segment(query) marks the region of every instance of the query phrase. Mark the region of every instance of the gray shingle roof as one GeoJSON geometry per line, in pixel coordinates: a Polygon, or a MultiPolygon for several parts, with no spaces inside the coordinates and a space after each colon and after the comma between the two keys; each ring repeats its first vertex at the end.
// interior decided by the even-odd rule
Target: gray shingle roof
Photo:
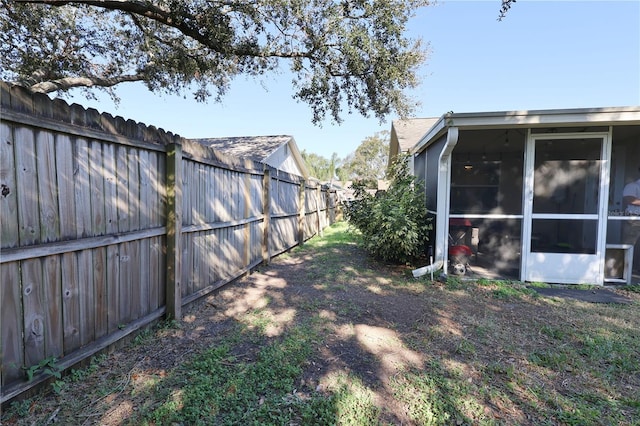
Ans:
{"type": "Polygon", "coordinates": [[[292,140],[293,136],[283,135],[277,135],[273,136],[252,136],[234,137],[212,138],[192,139],[195,141],[228,155],[241,158],[245,158],[264,163],[267,158],[272,154],[281,146],[292,140]]]}
{"type": "Polygon", "coordinates": [[[406,152],[416,144],[439,119],[440,118],[415,118],[411,119],[399,120],[393,121],[392,125],[396,133],[401,152],[406,152]]]}

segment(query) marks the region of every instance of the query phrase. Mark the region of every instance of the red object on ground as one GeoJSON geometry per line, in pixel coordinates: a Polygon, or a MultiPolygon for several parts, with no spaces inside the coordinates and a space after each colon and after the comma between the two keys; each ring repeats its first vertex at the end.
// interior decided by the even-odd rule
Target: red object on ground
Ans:
{"type": "Polygon", "coordinates": [[[449,249],[449,255],[452,256],[467,256],[469,257],[473,255],[472,251],[468,246],[464,245],[456,245],[454,246],[450,246],[449,249]]]}

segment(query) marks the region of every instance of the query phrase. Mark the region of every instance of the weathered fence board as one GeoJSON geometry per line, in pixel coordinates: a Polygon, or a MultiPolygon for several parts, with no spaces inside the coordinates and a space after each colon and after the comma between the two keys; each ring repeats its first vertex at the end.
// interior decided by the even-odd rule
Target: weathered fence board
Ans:
{"type": "Polygon", "coordinates": [[[3,96],[0,129],[0,295],[2,302],[0,337],[2,352],[0,378],[2,403],[44,379],[25,382],[23,368],[32,367],[49,357],[57,357],[61,365],[70,366],[163,315],[180,318],[181,306],[205,295],[319,232],[318,228],[330,223],[331,208],[325,205],[326,191],[297,177],[258,163],[226,156],[201,145],[148,126],[73,105],[0,83],[3,96]]]}
{"type": "Polygon", "coordinates": [[[2,325],[2,329],[0,342],[2,346],[2,375],[0,385],[4,386],[20,379],[22,374],[21,367],[26,365],[24,359],[23,326],[23,317],[21,305],[22,294],[21,293],[21,286],[15,285],[20,282],[18,261],[0,265],[0,300],[2,300],[2,308],[0,311],[0,320],[2,325]],[[17,283],[10,286],[9,283],[17,283]]]}
{"type": "Polygon", "coordinates": [[[46,309],[44,299],[44,286],[42,278],[42,267],[40,259],[30,259],[21,263],[21,280],[23,284],[23,311],[25,328],[24,329],[25,361],[26,365],[35,365],[45,358],[45,342],[44,338],[46,325],[45,322],[45,313],[46,309]]]}
{"type": "Polygon", "coordinates": [[[62,283],[62,292],[63,330],[63,344],[65,353],[69,353],[80,347],[80,319],[79,296],[78,265],[76,253],[66,253],[61,255],[62,283]]]}
{"type": "Polygon", "coordinates": [[[63,355],[63,329],[61,304],[59,302],[61,299],[61,283],[62,277],[59,256],[50,256],[43,259],[43,273],[45,316],[45,347],[45,358],[53,357],[57,358],[63,355]]]}
{"type": "Polygon", "coordinates": [[[93,258],[91,250],[77,251],[78,275],[79,316],[79,322],[80,344],[84,346],[95,339],[94,292],[93,286],[94,282],[93,258]]]}
{"type": "Polygon", "coordinates": [[[94,292],[93,309],[95,313],[95,339],[105,336],[108,332],[108,278],[106,266],[107,266],[107,247],[99,247],[94,249],[92,255],[93,259],[94,277],[94,292]]]}
{"type": "Polygon", "coordinates": [[[38,186],[40,222],[41,228],[40,242],[43,243],[58,241],[60,233],[58,218],[58,204],[56,180],[54,136],[51,132],[44,131],[36,133],[36,163],[38,186]]]}
{"type": "Polygon", "coordinates": [[[76,218],[76,238],[82,238],[91,236],[92,225],[91,210],[91,196],[90,194],[92,190],[89,179],[89,151],[87,141],[83,138],[77,138],[73,143],[74,150],[73,179],[74,183],[76,218]]]}
{"type": "Polygon", "coordinates": [[[71,240],[76,238],[76,218],[75,197],[74,184],[73,180],[74,172],[71,141],[68,135],[61,134],[56,136],[56,165],[58,189],[59,206],[60,238],[63,240],[71,240]]]}
{"type": "Polygon", "coordinates": [[[36,162],[35,144],[33,133],[30,129],[18,128],[15,132],[16,141],[19,141],[19,149],[15,149],[14,153],[15,157],[18,224],[19,242],[21,246],[37,244],[40,237],[38,194],[32,189],[37,187],[36,162]],[[20,190],[17,188],[29,188],[29,191],[20,190]]]}
{"type": "Polygon", "coordinates": [[[18,228],[17,205],[16,167],[14,161],[13,147],[15,143],[13,135],[13,127],[3,122],[0,125],[0,213],[0,248],[9,248],[18,246],[18,228]]]}
{"type": "Polygon", "coordinates": [[[106,175],[103,162],[104,157],[103,150],[103,144],[98,141],[94,140],[90,142],[89,153],[90,170],[89,171],[91,192],[90,190],[91,218],[91,235],[96,236],[104,235],[106,231],[105,218],[105,179],[106,175]]]}
{"type": "Polygon", "coordinates": [[[107,282],[107,298],[106,302],[107,308],[107,325],[108,333],[113,333],[118,330],[119,322],[119,309],[120,287],[119,261],[118,246],[112,245],[106,248],[107,253],[106,258],[107,282]]]}
{"type": "Polygon", "coordinates": [[[116,150],[116,164],[117,186],[117,199],[118,221],[118,228],[119,232],[127,232],[131,230],[130,221],[130,210],[136,206],[129,203],[129,158],[128,147],[124,146],[118,146],[116,150]]]}

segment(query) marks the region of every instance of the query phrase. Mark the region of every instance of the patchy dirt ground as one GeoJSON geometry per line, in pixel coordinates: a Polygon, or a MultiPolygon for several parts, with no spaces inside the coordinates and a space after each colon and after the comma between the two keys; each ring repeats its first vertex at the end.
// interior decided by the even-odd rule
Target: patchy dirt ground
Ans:
{"type": "MultiPolygon", "coordinates": [[[[618,307],[534,296],[524,293],[512,295],[489,283],[483,285],[459,283],[449,284],[413,280],[408,268],[391,267],[374,262],[352,243],[342,243],[328,249],[303,249],[277,258],[270,265],[223,288],[186,308],[178,327],[166,327],[155,330],[137,343],[110,353],[95,367],[62,389],[58,393],[34,398],[22,407],[21,415],[4,416],[4,424],[86,424],[115,425],[126,424],[144,404],[144,390],[205,348],[211,347],[239,323],[255,328],[257,318],[263,318],[265,338],[275,338],[287,328],[315,314],[324,319],[324,340],[307,366],[297,391],[310,393],[330,390],[339,377],[356,377],[373,393],[375,404],[381,408],[381,423],[414,424],[406,399],[398,398],[396,385],[400,372],[425,370],[436,364],[453,389],[455,381],[462,382],[475,402],[475,420],[489,424],[537,424],[544,419],[550,424],[562,424],[554,417],[557,410],[549,398],[580,392],[587,386],[591,391],[629,399],[640,392],[640,378],[621,375],[615,389],[604,383],[594,383],[592,376],[574,370],[571,363],[560,370],[541,368],[531,363],[531,353],[546,353],[558,345],[553,329],[558,333],[565,328],[586,328],[595,319],[612,325],[615,330],[638,334],[639,315],[630,308],[621,313],[618,307]],[[545,389],[543,397],[529,389],[545,389]]],[[[233,349],[238,359],[252,359],[261,343],[247,340],[233,349]]],[[[640,299],[639,294],[616,289],[619,294],[631,298],[636,312],[640,299]]],[[[469,417],[463,406],[459,411],[469,417]]]]}

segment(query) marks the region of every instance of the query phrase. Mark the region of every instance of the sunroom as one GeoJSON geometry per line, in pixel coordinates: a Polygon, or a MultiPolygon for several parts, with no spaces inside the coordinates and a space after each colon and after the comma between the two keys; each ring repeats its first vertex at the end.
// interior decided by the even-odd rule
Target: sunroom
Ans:
{"type": "Polygon", "coordinates": [[[628,283],[640,281],[640,244],[631,238],[629,230],[640,217],[624,208],[630,197],[622,197],[628,184],[640,179],[640,107],[472,113],[448,113],[439,118],[409,150],[415,176],[425,184],[427,207],[434,224],[431,238],[433,261],[423,271],[434,271],[442,267],[445,274],[454,274],[471,278],[485,278],[568,284],[589,284],[628,283]]]}

